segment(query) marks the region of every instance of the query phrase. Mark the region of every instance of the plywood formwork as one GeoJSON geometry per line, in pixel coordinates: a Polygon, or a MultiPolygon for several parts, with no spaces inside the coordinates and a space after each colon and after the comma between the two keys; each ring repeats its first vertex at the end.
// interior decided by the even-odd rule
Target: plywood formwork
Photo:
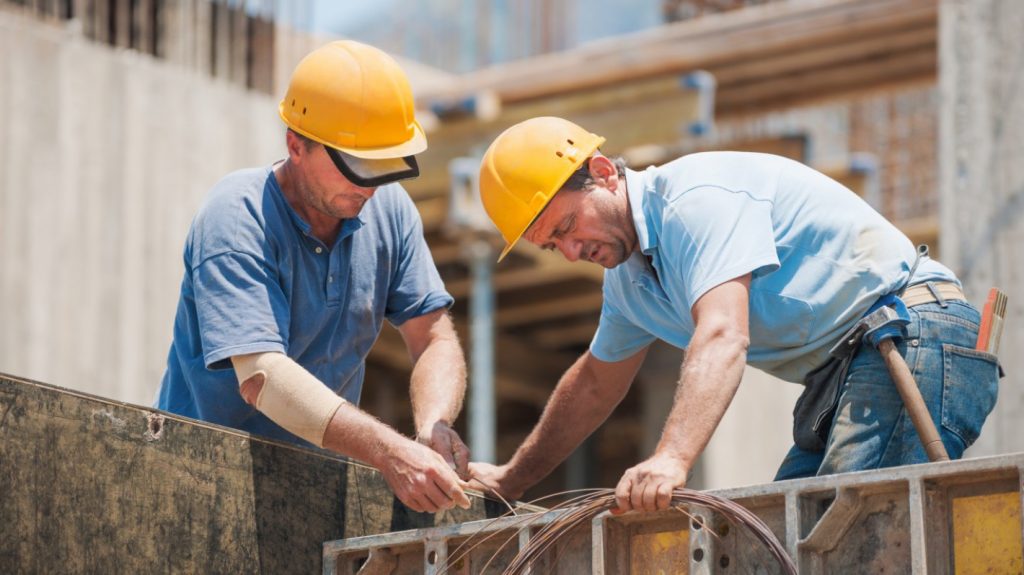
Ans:
{"type": "MultiPolygon", "coordinates": [[[[1022,478],[1024,474],[1024,453],[997,457],[911,466],[774,483],[712,492],[737,502],[756,514],[783,544],[802,574],[849,573],[1020,573],[1022,568],[1022,478]]],[[[690,507],[685,514],[675,510],[652,514],[602,515],[574,529],[533,566],[536,573],[648,574],[653,573],[782,573],[780,566],[748,532],[706,508],[690,507]]],[[[559,520],[565,511],[551,512],[328,542],[324,544],[324,575],[355,573],[370,554],[390,553],[401,567],[387,572],[393,574],[480,573],[483,565],[491,561],[488,572],[500,572],[543,526],[559,520]],[[481,541],[485,542],[471,553],[462,551],[481,541]]]]}
{"type": "Polygon", "coordinates": [[[472,508],[434,514],[412,512],[397,500],[376,470],[331,454],[278,443],[227,428],[0,374],[0,555],[0,569],[5,573],[75,572],[80,573],[143,573],[147,572],[208,573],[311,573],[320,570],[321,543],[325,540],[482,519],[495,509],[474,495],[472,508]]]}

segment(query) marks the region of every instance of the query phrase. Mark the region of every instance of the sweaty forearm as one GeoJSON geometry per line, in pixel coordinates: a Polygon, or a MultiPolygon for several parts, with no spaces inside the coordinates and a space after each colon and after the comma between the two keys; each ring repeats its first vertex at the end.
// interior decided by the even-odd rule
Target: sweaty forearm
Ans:
{"type": "Polygon", "coordinates": [[[415,425],[417,430],[439,421],[451,425],[460,413],[466,389],[466,375],[465,362],[459,341],[454,337],[436,337],[426,348],[415,363],[410,384],[410,393],[415,425]]]}
{"type": "Polygon", "coordinates": [[[666,423],[656,453],[671,456],[685,462],[689,468],[706,446],[732,400],[742,377],[746,359],[747,339],[741,335],[724,331],[707,334],[697,334],[687,351],[672,410],[666,423]]]}

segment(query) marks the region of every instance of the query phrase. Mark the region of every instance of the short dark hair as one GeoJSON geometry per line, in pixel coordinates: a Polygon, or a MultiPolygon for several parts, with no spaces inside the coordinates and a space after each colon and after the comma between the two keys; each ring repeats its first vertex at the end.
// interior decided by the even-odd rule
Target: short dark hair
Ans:
{"type": "Polygon", "coordinates": [[[306,150],[310,149],[314,146],[318,145],[318,143],[311,139],[295,131],[291,127],[287,128],[287,132],[293,134],[297,138],[303,143],[306,150]]]}
{"type": "MultiPolygon", "coordinates": [[[[589,165],[590,158],[587,159],[566,181],[559,190],[576,191],[580,190],[584,191],[589,189],[593,186],[594,181],[590,174],[589,165]]],[[[626,161],[620,155],[613,158],[610,158],[616,167],[618,176],[623,175],[627,166],[626,161]]],[[[595,152],[591,157],[595,157],[602,154],[595,152]]]]}

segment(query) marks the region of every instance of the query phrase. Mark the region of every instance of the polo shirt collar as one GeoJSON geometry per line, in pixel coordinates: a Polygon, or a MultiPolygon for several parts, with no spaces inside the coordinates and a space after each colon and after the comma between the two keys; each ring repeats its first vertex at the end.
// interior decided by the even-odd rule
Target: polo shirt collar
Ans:
{"type": "Polygon", "coordinates": [[[649,233],[644,200],[648,177],[646,172],[639,172],[626,168],[625,173],[627,195],[635,228],[637,235],[641,252],[646,255],[652,255],[653,250],[657,249],[657,237],[649,233]]]}

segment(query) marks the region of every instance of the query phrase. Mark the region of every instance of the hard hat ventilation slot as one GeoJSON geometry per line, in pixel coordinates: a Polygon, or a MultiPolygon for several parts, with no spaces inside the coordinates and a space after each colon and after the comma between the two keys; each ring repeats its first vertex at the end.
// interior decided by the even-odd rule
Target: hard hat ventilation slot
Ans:
{"type": "Polygon", "coordinates": [[[567,139],[568,144],[573,145],[574,145],[574,144],[573,140],[569,139],[567,139]]]}
{"type": "Polygon", "coordinates": [[[560,151],[556,151],[556,155],[559,157],[563,157],[565,155],[560,151]]]}
{"type": "Polygon", "coordinates": [[[296,101],[294,98],[291,103],[291,107],[295,107],[296,101]]]}
{"type": "Polygon", "coordinates": [[[306,107],[303,107],[302,114],[305,115],[306,115],[307,109],[306,107]]]}

